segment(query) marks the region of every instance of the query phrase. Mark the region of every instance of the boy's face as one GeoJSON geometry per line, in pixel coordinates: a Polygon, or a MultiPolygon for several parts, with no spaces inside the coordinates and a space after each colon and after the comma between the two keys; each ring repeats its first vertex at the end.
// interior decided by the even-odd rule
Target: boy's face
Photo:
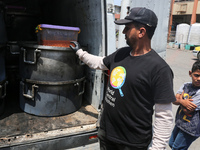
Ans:
{"type": "Polygon", "coordinates": [[[193,86],[198,87],[200,87],[200,70],[199,69],[195,71],[194,72],[190,71],[189,72],[190,77],[192,78],[192,82],[193,86]]]}

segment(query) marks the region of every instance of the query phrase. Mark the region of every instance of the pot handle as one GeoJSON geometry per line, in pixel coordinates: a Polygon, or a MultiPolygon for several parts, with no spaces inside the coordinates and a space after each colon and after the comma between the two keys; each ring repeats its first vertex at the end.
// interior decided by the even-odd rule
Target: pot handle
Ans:
{"type": "Polygon", "coordinates": [[[24,83],[22,82],[21,81],[22,87],[23,96],[30,99],[34,100],[35,96],[35,88],[40,88],[38,86],[34,84],[33,86],[32,84],[32,95],[25,94],[24,91],[24,83]]]}
{"type": "Polygon", "coordinates": [[[1,84],[0,87],[0,99],[1,99],[5,98],[6,94],[6,86],[8,83],[8,81],[6,81],[3,86],[1,84]],[[4,94],[2,96],[3,87],[4,89],[4,94]]]}
{"type": "Polygon", "coordinates": [[[85,65],[85,63],[79,59],[79,58],[76,54],[76,62],[77,64],[83,66],[81,65],[85,65]]]}
{"type": "Polygon", "coordinates": [[[8,44],[7,47],[8,47],[11,54],[16,55],[20,54],[20,52],[16,51],[15,52],[11,50],[13,49],[11,48],[12,46],[8,44]]]}
{"type": "Polygon", "coordinates": [[[23,55],[24,53],[23,58],[24,56],[24,63],[31,64],[36,64],[36,53],[40,53],[41,51],[42,50],[35,49],[34,54],[34,61],[30,61],[26,60],[26,49],[22,47],[22,48],[20,49],[24,51],[23,55]]]}
{"type": "Polygon", "coordinates": [[[85,65],[85,63],[83,61],[79,60],[79,65],[85,65]]]}
{"type": "MultiPolygon", "coordinates": [[[[81,92],[80,91],[78,95],[82,95],[85,91],[85,86],[86,80],[84,80],[83,83],[83,88],[81,92]]],[[[78,82],[74,84],[74,86],[78,86],[78,90],[80,87],[80,86],[79,82],[78,82]]]]}

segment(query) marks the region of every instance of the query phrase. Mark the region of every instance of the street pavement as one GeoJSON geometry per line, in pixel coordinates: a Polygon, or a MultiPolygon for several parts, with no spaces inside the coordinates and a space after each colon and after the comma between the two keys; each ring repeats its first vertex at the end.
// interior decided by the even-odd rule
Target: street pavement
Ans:
{"type": "MultiPolygon", "coordinates": [[[[169,65],[173,71],[174,75],[174,92],[176,93],[177,91],[184,82],[188,82],[192,80],[191,79],[189,75],[189,70],[191,70],[192,64],[198,59],[194,57],[191,50],[183,50],[172,48],[168,48],[166,52],[166,57],[165,59],[166,61],[169,65]]],[[[189,148],[189,150],[200,150],[200,138],[193,142],[192,144],[189,148]]],[[[173,114],[175,118],[176,111],[178,107],[179,106],[173,105],[173,114]]],[[[167,150],[171,150],[171,148],[167,147],[167,150]]]]}

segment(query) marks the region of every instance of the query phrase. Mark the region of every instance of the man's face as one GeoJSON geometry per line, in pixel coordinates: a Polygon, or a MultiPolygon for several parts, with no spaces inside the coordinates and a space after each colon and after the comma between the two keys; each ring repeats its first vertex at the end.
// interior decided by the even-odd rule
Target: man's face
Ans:
{"type": "Polygon", "coordinates": [[[138,31],[132,23],[128,23],[130,24],[125,25],[125,27],[123,31],[123,34],[125,34],[126,43],[131,47],[135,47],[136,44],[137,46],[138,37],[139,29],[138,31]]]}
{"type": "Polygon", "coordinates": [[[190,71],[189,74],[192,79],[192,82],[193,86],[198,87],[200,87],[200,70],[199,69],[193,72],[190,71]]]}

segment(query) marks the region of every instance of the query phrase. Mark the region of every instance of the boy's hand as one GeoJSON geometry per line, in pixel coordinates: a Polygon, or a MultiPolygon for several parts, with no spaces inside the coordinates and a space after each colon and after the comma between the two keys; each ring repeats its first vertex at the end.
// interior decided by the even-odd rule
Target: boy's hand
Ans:
{"type": "Polygon", "coordinates": [[[191,102],[192,101],[194,100],[190,99],[183,99],[185,100],[181,101],[181,105],[185,107],[186,109],[190,111],[194,111],[197,107],[198,106],[191,102]]]}
{"type": "Polygon", "coordinates": [[[181,95],[179,100],[181,105],[185,107],[186,109],[190,111],[194,111],[197,107],[198,106],[191,102],[194,100],[190,99],[183,99],[184,91],[183,91],[181,95]]]}
{"type": "Polygon", "coordinates": [[[194,111],[191,111],[187,109],[183,106],[181,106],[181,108],[186,115],[188,115],[194,111]]]}

